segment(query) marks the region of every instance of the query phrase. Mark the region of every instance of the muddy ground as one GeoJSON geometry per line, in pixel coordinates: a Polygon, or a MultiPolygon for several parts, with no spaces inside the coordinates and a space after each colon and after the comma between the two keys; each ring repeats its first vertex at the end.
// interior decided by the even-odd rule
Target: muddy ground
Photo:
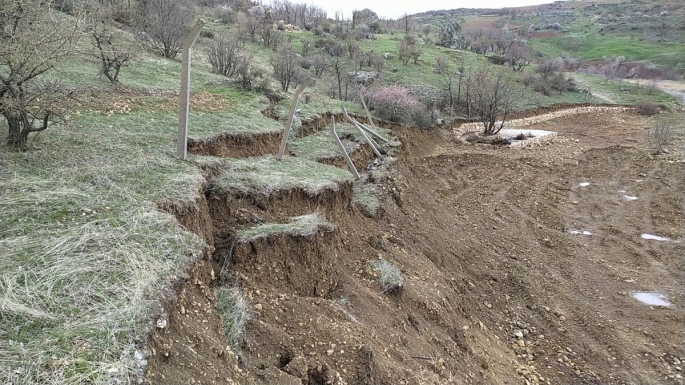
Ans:
{"type": "Polygon", "coordinates": [[[668,155],[652,156],[646,151],[644,130],[648,123],[633,113],[606,112],[569,116],[526,127],[557,131],[560,135],[549,144],[516,149],[462,143],[449,132],[394,128],[404,145],[395,164],[372,172],[372,180],[383,189],[383,205],[376,217],[367,217],[351,200],[351,185],[313,197],[297,190],[259,203],[248,198],[207,193],[198,199],[196,207],[176,213],[183,225],[207,239],[215,250],[191,269],[178,286],[176,299],[166,305],[167,324],[150,336],[147,379],[152,384],[560,384],[682,383],[685,366],[683,323],[683,190],[682,135],[678,136],[668,155]],[[219,271],[227,265],[254,310],[240,350],[227,350],[211,287],[220,284],[219,271]],[[282,235],[234,245],[231,238],[237,230],[258,220],[286,222],[287,217],[318,211],[337,227],[308,236],[282,235]],[[403,271],[404,288],[381,294],[372,263],[382,257],[403,271]],[[670,307],[648,306],[631,297],[640,291],[659,292],[671,303],[670,307]],[[642,233],[667,237],[669,241],[643,240],[642,233]],[[592,235],[572,234],[570,230],[588,231],[592,235]]]}

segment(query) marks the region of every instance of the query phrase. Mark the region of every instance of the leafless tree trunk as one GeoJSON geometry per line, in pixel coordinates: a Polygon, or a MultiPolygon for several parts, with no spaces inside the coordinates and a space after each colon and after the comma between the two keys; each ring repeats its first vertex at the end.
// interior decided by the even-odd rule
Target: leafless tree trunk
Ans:
{"type": "Polygon", "coordinates": [[[111,84],[118,85],[118,76],[122,68],[128,65],[133,56],[132,49],[129,45],[124,42],[118,41],[112,27],[104,19],[96,22],[89,29],[94,49],[94,54],[100,65],[102,73],[107,77],[111,84]]]}
{"type": "Polygon", "coordinates": [[[444,91],[448,105],[451,112],[455,105],[453,88],[455,82],[456,74],[453,70],[451,66],[448,58],[443,56],[438,56],[435,60],[435,64],[437,72],[441,75],[444,91]]]}
{"type": "Polygon", "coordinates": [[[329,60],[329,66],[331,69],[337,83],[338,93],[338,100],[345,100],[347,92],[347,84],[346,87],[344,95],[342,86],[346,79],[347,73],[349,69],[349,65],[346,59],[340,56],[332,56],[329,60]]]}

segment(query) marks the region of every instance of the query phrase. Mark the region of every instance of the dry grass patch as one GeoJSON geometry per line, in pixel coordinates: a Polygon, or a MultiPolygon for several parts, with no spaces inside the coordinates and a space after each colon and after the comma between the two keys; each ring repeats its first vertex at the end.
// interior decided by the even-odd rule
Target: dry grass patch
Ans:
{"type": "Polygon", "coordinates": [[[249,196],[268,196],[277,191],[299,188],[311,195],[315,195],[325,189],[330,189],[337,191],[339,182],[351,180],[352,176],[348,171],[309,160],[296,157],[286,157],[282,162],[272,155],[264,157],[226,160],[219,175],[210,181],[210,188],[219,191],[226,191],[249,196]]]}

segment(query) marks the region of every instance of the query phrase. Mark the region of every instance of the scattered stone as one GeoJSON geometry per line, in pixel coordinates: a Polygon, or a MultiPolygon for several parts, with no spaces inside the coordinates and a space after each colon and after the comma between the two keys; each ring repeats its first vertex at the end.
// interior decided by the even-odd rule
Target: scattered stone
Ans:
{"type": "Polygon", "coordinates": [[[522,331],[518,330],[517,329],[514,333],[514,334],[518,339],[522,339],[523,337],[524,336],[522,331]]]}
{"type": "Polygon", "coordinates": [[[356,84],[369,85],[375,81],[379,77],[379,73],[375,71],[354,71],[348,73],[348,76],[351,81],[356,84]]]}
{"type": "Polygon", "coordinates": [[[259,304],[254,305],[255,309],[259,311],[261,311],[263,307],[262,304],[258,303],[259,304]]]}
{"type": "Polygon", "coordinates": [[[168,324],[166,312],[160,316],[160,317],[156,322],[156,327],[160,329],[164,329],[167,325],[168,324]]]}

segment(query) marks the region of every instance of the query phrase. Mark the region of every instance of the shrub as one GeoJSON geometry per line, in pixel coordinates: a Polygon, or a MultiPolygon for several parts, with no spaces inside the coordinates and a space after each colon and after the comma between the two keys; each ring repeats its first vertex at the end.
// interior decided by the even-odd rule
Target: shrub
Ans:
{"type": "Polygon", "coordinates": [[[275,79],[279,81],[282,90],[287,92],[295,76],[298,72],[298,69],[296,65],[296,54],[293,47],[288,43],[281,46],[272,58],[271,63],[273,70],[273,75],[275,79]]]}
{"type": "Polygon", "coordinates": [[[215,19],[219,19],[224,24],[232,24],[236,22],[237,18],[237,13],[233,9],[220,7],[214,9],[213,16],[215,19]]]}
{"type": "Polygon", "coordinates": [[[635,109],[638,114],[645,116],[652,116],[659,113],[661,108],[657,105],[653,103],[646,103],[638,106],[635,109]]]}
{"type": "Polygon", "coordinates": [[[392,292],[403,288],[404,284],[404,279],[401,273],[401,271],[392,265],[386,260],[381,258],[373,263],[372,268],[380,273],[377,281],[378,281],[381,293],[392,292]]]}
{"type": "Polygon", "coordinates": [[[649,148],[651,154],[657,155],[665,152],[667,146],[670,142],[671,138],[672,125],[665,121],[658,121],[655,126],[647,131],[647,140],[649,148]]]}
{"type": "Polygon", "coordinates": [[[265,91],[268,85],[268,79],[266,79],[264,71],[259,68],[252,65],[252,57],[248,56],[243,56],[236,70],[236,77],[239,88],[247,90],[265,91]]]}
{"type": "Polygon", "coordinates": [[[375,109],[376,115],[383,119],[408,125],[413,123],[412,115],[418,111],[425,108],[419,101],[410,94],[408,89],[397,86],[387,86],[374,89],[369,95],[370,101],[370,105],[375,109]]]}
{"type": "Polygon", "coordinates": [[[553,59],[549,59],[545,60],[541,63],[539,65],[535,70],[541,77],[546,78],[559,71],[563,69],[564,63],[561,58],[557,58],[553,59]]]}
{"type": "Polygon", "coordinates": [[[237,39],[228,39],[221,37],[206,46],[206,52],[209,62],[212,66],[214,73],[220,74],[229,77],[233,76],[237,71],[242,59],[242,45],[237,39]]]}
{"type": "Polygon", "coordinates": [[[430,112],[422,105],[421,107],[416,109],[411,112],[412,123],[418,127],[427,128],[433,126],[433,119],[430,112]]]}
{"type": "Polygon", "coordinates": [[[305,59],[304,58],[299,61],[299,63],[300,67],[304,69],[309,69],[311,68],[313,64],[311,60],[305,59]]]}
{"type": "Polygon", "coordinates": [[[181,51],[183,42],[191,29],[194,16],[192,4],[185,0],[143,0],[138,2],[140,18],[139,28],[145,38],[143,42],[149,46],[149,48],[167,58],[173,59],[181,51]]]}

